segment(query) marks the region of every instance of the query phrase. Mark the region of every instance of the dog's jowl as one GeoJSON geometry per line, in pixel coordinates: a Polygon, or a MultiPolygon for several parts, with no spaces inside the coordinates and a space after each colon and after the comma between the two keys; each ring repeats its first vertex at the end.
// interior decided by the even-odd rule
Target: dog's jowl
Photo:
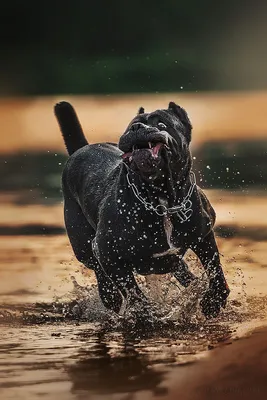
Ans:
{"type": "Polygon", "coordinates": [[[213,230],[215,219],[215,213],[204,193],[196,184],[189,147],[191,139],[192,126],[185,110],[171,101],[168,108],[146,113],[142,107],[123,133],[118,144],[106,143],[88,145],[73,107],[69,103],[61,102],[55,106],[55,111],[69,155],[63,174],[64,212],[66,228],[73,250],[78,260],[95,271],[101,300],[107,308],[119,313],[124,297],[131,304],[139,302],[145,305],[147,300],[135,281],[133,271],[143,274],[159,274],[172,273],[183,286],[188,286],[195,278],[182,257],[190,247],[199,258],[209,278],[209,286],[200,303],[202,311],[207,318],[216,317],[226,302],[229,291],[222,269],[213,230]]]}

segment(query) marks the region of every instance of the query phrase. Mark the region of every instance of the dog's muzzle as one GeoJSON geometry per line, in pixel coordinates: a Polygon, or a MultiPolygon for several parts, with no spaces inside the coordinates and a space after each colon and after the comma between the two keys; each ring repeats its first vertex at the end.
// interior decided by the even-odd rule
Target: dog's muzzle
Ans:
{"type": "Polygon", "coordinates": [[[124,160],[128,160],[130,163],[134,160],[140,167],[146,162],[154,166],[158,163],[160,154],[161,147],[167,147],[168,141],[168,136],[167,132],[160,131],[157,128],[151,127],[142,123],[134,123],[130,128],[125,134],[121,136],[119,143],[119,147],[124,153],[122,156],[124,160]]]}
{"type": "Polygon", "coordinates": [[[160,150],[164,144],[159,142],[160,143],[156,143],[148,142],[147,147],[143,147],[139,148],[137,146],[133,146],[132,151],[130,152],[124,153],[122,156],[123,159],[129,159],[130,163],[132,161],[133,157],[138,158],[146,158],[146,155],[150,155],[152,160],[156,160],[155,161],[159,158],[159,154],[160,150]]]}

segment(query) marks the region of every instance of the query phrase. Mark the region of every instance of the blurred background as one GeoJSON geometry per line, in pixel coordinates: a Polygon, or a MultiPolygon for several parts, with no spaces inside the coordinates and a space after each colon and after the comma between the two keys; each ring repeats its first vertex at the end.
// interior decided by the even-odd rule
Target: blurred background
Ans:
{"type": "Polygon", "coordinates": [[[237,0],[215,3],[211,0],[203,0],[200,5],[197,0],[182,1],[170,0],[163,2],[150,0],[129,2],[120,0],[115,0],[111,3],[107,0],[97,2],[62,0],[37,3],[33,0],[6,2],[2,5],[1,38],[4,42],[1,64],[1,95],[16,95],[93,94],[178,92],[182,91],[259,90],[266,88],[267,55],[265,38],[267,33],[266,21],[267,11],[267,3],[260,1],[237,0]]]}
{"type": "Polygon", "coordinates": [[[60,196],[60,175],[66,156],[63,144],[53,113],[53,106],[56,101],[64,99],[71,101],[76,108],[90,142],[109,140],[117,141],[125,127],[141,105],[148,110],[166,107],[171,99],[186,108],[194,126],[193,147],[196,171],[200,171],[202,186],[242,189],[250,187],[264,188],[267,180],[266,156],[267,146],[267,118],[266,114],[267,98],[267,23],[267,4],[260,1],[225,1],[216,5],[212,0],[196,1],[136,1],[132,3],[119,0],[97,2],[61,0],[38,3],[30,0],[26,2],[6,2],[2,6],[1,38],[3,42],[0,72],[1,167],[0,186],[2,191],[26,190],[25,196],[32,200],[36,198],[29,190],[34,191],[42,200],[60,196]]]}
{"type": "Polygon", "coordinates": [[[127,2],[119,0],[97,2],[61,0],[37,3],[30,0],[24,1],[5,2],[2,6],[1,34],[2,46],[0,73],[0,119],[1,123],[0,158],[0,189],[2,196],[0,211],[0,234],[5,235],[55,234],[64,232],[62,212],[61,175],[67,156],[53,112],[54,103],[63,99],[71,102],[75,107],[90,143],[102,141],[117,141],[141,105],[148,111],[167,107],[169,101],[175,101],[187,110],[193,125],[192,151],[194,158],[194,167],[199,185],[208,190],[218,212],[220,232],[231,234],[245,229],[244,216],[254,228],[254,234],[265,236],[265,214],[267,171],[266,165],[267,155],[267,45],[267,4],[260,1],[226,1],[216,4],[211,0],[203,0],[200,5],[197,0],[160,2],[154,0],[127,2]],[[253,196],[253,206],[249,208],[251,201],[249,195],[253,196]]]}
{"type": "MultiPolygon", "coordinates": [[[[0,77],[0,323],[0,388],[3,398],[35,399],[40,397],[51,400],[58,394],[68,400],[87,398],[80,393],[104,393],[103,398],[115,393],[154,389],[162,379],[159,364],[165,368],[197,359],[199,355],[231,337],[243,337],[253,326],[267,324],[267,276],[266,272],[267,224],[266,200],[267,170],[267,2],[240,0],[201,0],[148,0],[52,1],[14,0],[2,2],[0,30],[1,50],[0,77]],[[124,337],[103,335],[101,330],[102,318],[98,308],[88,307],[93,313],[91,324],[81,325],[81,329],[90,328],[88,336],[77,333],[78,326],[60,325],[67,314],[66,301],[76,301],[94,281],[93,273],[82,268],[74,257],[64,230],[61,174],[67,157],[62,138],[53,113],[54,104],[62,100],[70,101],[76,109],[89,142],[117,141],[141,105],[148,111],[166,107],[171,100],[185,108],[193,124],[192,150],[198,185],[205,189],[217,213],[216,233],[225,273],[231,289],[228,306],[217,320],[204,323],[204,331],[193,330],[178,332],[178,341],[160,340],[129,342],[124,337]],[[84,287],[78,292],[73,277],[84,287]],[[62,313],[57,311],[62,300],[62,313]]],[[[267,365],[260,358],[267,350],[256,353],[250,345],[249,350],[257,355],[254,366],[244,374],[232,375],[233,362],[224,368],[232,384],[220,396],[250,395],[255,376],[266,384],[266,373],[260,376],[257,365],[267,365]],[[241,376],[244,381],[237,391],[233,386],[241,376]]],[[[160,299],[167,281],[163,275],[155,290],[156,298],[160,299]]],[[[257,385],[256,398],[267,398],[257,385]]],[[[202,398],[215,398],[208,387],[202,398]]],[[[196,259],[192,258],[190,266],[197,267],[196,259]]],[[[218,388],[221,384],[224,374],[219,374],[218,388]]],[[[183,368],[178,378],[188,375],[183,368]]],[[[241,363],[245,359],[238,354],[236,358],[241,363]]],[[[117,329],[112,321],[111,333],[117,329]]]]}

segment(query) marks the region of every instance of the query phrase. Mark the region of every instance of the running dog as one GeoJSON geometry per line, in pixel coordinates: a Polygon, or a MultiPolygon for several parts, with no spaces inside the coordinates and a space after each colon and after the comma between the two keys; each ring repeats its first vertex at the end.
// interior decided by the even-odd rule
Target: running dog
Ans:
{"type": "Polygon", "coordinates": [[[198,256],[209,278],[209,286],[200,302],[201,310],[207,318],[215,317],[219,314],[221,307],[225,307],[229,289],[221,266],[219,254],[213,231],[215,220],[215,213],[203,191],[196,185],[195,176],[192,170],[192,159],[189,148],[191,137],[192,126],[185,110],[173,102],[169,103],[168,108],[146,113],[142,107],[121,136],[118,144],[108,143],[88,144],[74,109],[68,102],[62,102],[55,105],[55,112],[69,155],[62,178],[65,223],[70,242],[77,259],[87,267],[95,271],[101,300],[106,307],[118,313],[125,297],[132,305],[137,301],[146,304],[146,298],[137,284],[133,273],[145,274],[161,274],[172,273],[183,286],[187,287],[195,278],[182,257],[190,247],[198,256]]]}

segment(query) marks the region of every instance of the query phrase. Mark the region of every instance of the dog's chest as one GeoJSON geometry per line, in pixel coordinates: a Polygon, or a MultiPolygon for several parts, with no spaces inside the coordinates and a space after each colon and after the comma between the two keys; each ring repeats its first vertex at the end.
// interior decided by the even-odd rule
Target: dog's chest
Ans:
{"type": "Polygon", "coordinates": [[[163,217],[163,225],[166,237],[167,242],[170,248],[174,247],[173,246],[173,244],[171,240],[172,239],[173,225],[169,216],[165,215],[163,217]]]}
{"type": "MultiPolygon", "coordinates": [[[[171,220],[169,216],[167,214],[162,216],[163,222],[163,226],[169,248],[173,248],[174,247],[172,242],[171,239],[172,239],[173,225],[171,220]]],[[[163,206],[167,208],[168,206],[168,204],[166,200],[160,198],[159,201],[159,203],[163,206]]]]}
{"type": "Polygon", "coordinates": [[[121,243],[122,247],[130,252],[131,256],[146,257],[160,257],[166,254],[170,249],[175,250],[172,242],[173,226],[171,219],[167,216],[158,215],[153,211],[146,210],[142,205],[137,203],[132,207],[123,209],[123,206],[119,211],[123,227],[121,234],[121,243]]]}

